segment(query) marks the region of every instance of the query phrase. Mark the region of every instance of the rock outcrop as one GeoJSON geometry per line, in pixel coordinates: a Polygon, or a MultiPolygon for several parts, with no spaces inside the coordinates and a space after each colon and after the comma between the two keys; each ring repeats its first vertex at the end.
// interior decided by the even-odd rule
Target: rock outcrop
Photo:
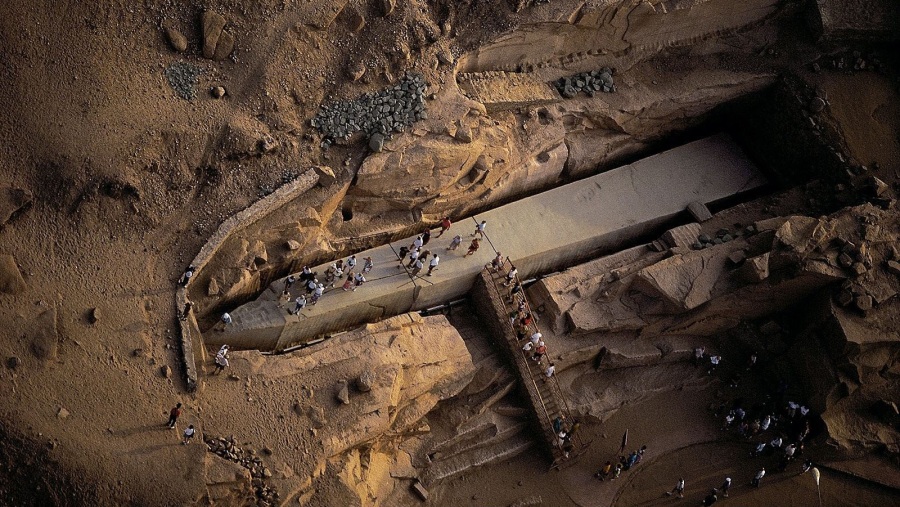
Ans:
{"type": "MultiPolygon", "coordinates": [[[[545,309],[542,319],[555,335],[552,355],[558,369],[573,368],[571,394],[584,411],[603,418],[618,406],[609,392],[604,402],[596,397],[596,385],[588,393],[590,370],[602,370],[606,376],[611,370],[687,360],[693,347],[738,326],[742,322],[779,313],[831,286],[835,287],[835,304],[848,306],[839,313],[856,316],[888,312],[895,304],[900,282],[889,270],[887,262],[893,259],[892,236],[881,231],[896,230],[896,219],[888,211],[866,204],[821,218],[794,216],[760,221],[742,231],[733,231],[716,238],[716,242],[696,242],[697,251],[680,245],[658,253],[643,245],[572,268],[560,274],[545,278],[529,289],[533,306],[545,309]],[[724,242],[720,237],[736,237],[724,242]]],[[[896,329],[892,333],[872,332],[876,347],[864,350],[850,338],[841,338],[818,354],[796,356],[822,359],[803,366],[812,382],[809,395],[819,400],[814,407],[825,411],[836,395],[848,391],[846,367],[828,367],[829,350],[844,364],[854,360],[852,385],[859,386],[866,371],[891,371],[898,348],[896,329]],[[824,374],[814,373],[814,368],[825,368],[824,374]]],[[[670,241],[685,234],[669,231],[670,241]]],[[[647,382],[656,382],[650,367],[647,382]]],[[[867,334],[858,330],[859,340],[867,334]]],[[[696,226],[684,230],[700,231],[696,226]]],[[[831,320],[843,323],[836,315],[831,320]]]]}
{"type": "Polygon", "coordinates": [[[415,476],[409,457],[418,444],[397,446],[410,438],[430,432],[423,417],[440,401],[456,395],[470,382],[475,372],[469,353],[458,332],[442,317],[423,317],[408,313],[337,336],[323,343],[285,355],[265,356],[257,352],[232,353],[230,371],[241,382],[233,382],[230,389],[244,392],[234,397],[251,399],[271,413],[266,418],[256,419],[252,415],[239,419],[227,417],[228,405],[212,409],[223,414],[208,416],[214,427],[206,430],[216,434],[257,435],[283,434],[286,438],[263,443],[271,448],[272,456],[263,460],[274,473],[270,481],[283,502],[305,495],[317,498],[314,490],[325,491],[336,487],[357,499],[347,504],[376,505],[395,487],[405,484],[391,478],[415,476]],[[356,382],[347,381],[361,376],[367,378],[367,386],[362,390],[356,382]],[[334,469],[336,474],[321,475],[325,468],[334,469]],[[276,425],[261,431],[257,424],[276,425]],[[305,456],[300,460],[291,459],[298,452],[305,456]],[[319,488],[319,481],[325,481],[330,486],[319,488]]]}

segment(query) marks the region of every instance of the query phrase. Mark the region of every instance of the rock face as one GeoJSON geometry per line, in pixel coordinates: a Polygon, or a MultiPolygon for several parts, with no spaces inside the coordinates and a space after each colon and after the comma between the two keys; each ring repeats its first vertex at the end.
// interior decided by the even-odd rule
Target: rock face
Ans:
{"type": "MultiPolygon", "coordinates": [[[[364,327],[290,354],[266,357],[256,352],[235,352],[231,354],[230,371],[251,385],[267,386],[252,393],[261,406],[282,407],[290,414],[283,419],[228,418],[212,413],[206,416],[219,427],[204,430],[219,434],[252,434],[259,431],[255,424],[271,424],[290,438],[267,443],[272,449],[271,463],[267,463],[273,471],[273,484],[278,491],[316,490],[318,481],[337,480],[364,505],[380,505],[374,498],[383,498],[395,487],[406,489],[408,482],[392,480],[392,475],[409,477],[411,447],[399,451],[398,444],[404,437],[429,431],[423,417],[441,400],[454,396],[470,382],[475,371],[470,355],[458,332],[442,317],[423,318],[416,314],[407,314],[364,327]],[[347,393],[350,404],[344,404],[340,392],[352,390],[346,379],[365,378],[371,389],[363,394],[347,393]],[[317,478],[327,461],[345,471],[317,478]],[[301,460],[292,459],[299,451],[306,456],[301,460]],[[368,467],[361,467],[360,462],[369,462],[368,467]]],[[[319,505],[333,505],[322,496],[319,505]]],[[[212,411],[227,411],[228,407],[214,407],[212,411]]]]}

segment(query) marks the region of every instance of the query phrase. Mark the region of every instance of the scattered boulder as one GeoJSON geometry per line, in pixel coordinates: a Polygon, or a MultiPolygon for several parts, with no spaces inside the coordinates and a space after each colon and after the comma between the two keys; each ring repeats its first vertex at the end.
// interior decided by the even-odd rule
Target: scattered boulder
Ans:
{"type": "Polygon", "coordinates": [[[347,72],[352,81],[356,82],[361,79],[364,75],[366,71],[366,65],[361,61],[354,61],[348,68],[347,72]]]}
{"type": "Polygon", "coordinates": [[[219,99],[223,98],[226,94],[226,89],[221,86],[217,86],[212,88],[210,93],[214,98],[219,99]]]}
{"type": "Polygon", "coordinates": [[[57,417],[60,419],[66,419],[69,417],[70,413],[66,408],[62,407],[60,407],[57,413],[57,417]]]}
{"type": "Polygon", "coordinates": [[[0,292],[13,295],[20,294],[26,290],[27,286],[15,261],[14,257],[8,254],[0,254],[0,292]]]}
{"type": "Polygon", "coordinates": [[[32,332],[31,341],[31,348],[34,355],[38,358],[47,361],[57,359],[59,335],[58,335],[56,310],[51,308],[45,311],[35,318],[31,325],[32,332]]]}
{"type": "Polygon", "coordinates": [[[212,10],[203,12],[202,19],[203,45],[202,50],[203,58],[221,60],[228,56],[233,48],[234,40],[232,36],[223,30],[226,24],[226,20],[223,16],[212,10]]]}
{"type": "Polygon", "coordinates": [[[285,246],[288,250],[293,251],[299,250],[302,246],[301,243],[295,240],[291,239],[291,240],[286,241],[285,246]]]}
{"type": "Polygon", "coordinates": [[[235,41],[233,36],[228,32],[223,31],[220,36],[212,60],[219,61],[223,60],[229,56],[233,50],[235,41]]]}
{"type": "Polygon", "coordinates": [[[100,310],[95,307],[88,310],[88,321],[92,324],[96,324],[100,319],[100,310]]]}
{"type": "Polygon", "coordinates": [[[11,187],[0,187],[0,226],[5,225],[16,213],[30,205],[33,201],[33,195],[29,190],[11,187]]]}
{"type": "Polygon", "coordinates": [[[188,43],[187,39],[183,33],[173,26],[170,25],[165,28],[166,37],[169,44],[173,50],[180,53],[185,51],[187,49],[188,43]]]}
{"type": "Polygon", "coordinates": [[[470,143],[473,141],[472,130],[468,125],[464,124],[460,124],[455,133],[454,138],[459,141],[465,143],[470,143]]]}
{"type": "Polygon", "coordinates": [[[346,380],[341,380],[337,382],[336,399],[346,406],[350,403],[349,392],[348,384],[346,380]]]}
{"type": "Polygon", "coordinates": [[[160,369],[160,371],[161,375],[165,378],[171,378],[172,372],[171,368],[167,365],[163,365],[160,369]]]}
{"type": "Polygon", "coordinates": [[[855,298],[855,305],[861,312],[866,312],[872,309],[873,305],[873,298],[869,295],[860,295],[855,298]]]}
{"type": "Polygon", "coordinates": [[[369,148],[374,152],[378,153],[382,151],[384,146],[385,139],[384,135],[378,133],[374,133],[369,139],[369,148]]]}
{"type": "Polygon", "coordinates": [[[356,383],[357,389],[361,392],[370,392],[375,381],[375,376],[374,372],[370,370],[366,370],[359,376],[356,383]]]}

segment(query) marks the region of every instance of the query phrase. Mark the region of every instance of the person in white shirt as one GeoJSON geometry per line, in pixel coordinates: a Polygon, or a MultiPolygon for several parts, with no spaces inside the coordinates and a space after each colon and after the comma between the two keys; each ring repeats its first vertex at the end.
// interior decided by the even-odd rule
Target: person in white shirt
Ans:
{"type": "Polygon", "coordinates": [[[292,314],[297,314],[307,305],[307,301],[305,295],[302,295],[295,299],[295,307],[292,314]]]}
{"type": "Polygon", "coordinates": [[[476,225],[476,228],[474,232],[471,236],[474,237],[477,235],[483,239],[484,237],[484,233],[486,226],[486,221],[482,220],[479,224],[476,225]]]}
{"type": "Polygon", "coordinates": [[[541,341],[542,337],[542,333],[538,332],[536,332],[530,337],[531,341],[535,346],[541,341]]]}
{"type": "Polygon", "coordinates": [[[440,261],[440,259],[438,255],[437,254],[433,254],[431,261],[429,263],[429,268],[426,274],[428,276],[432,276],[433,271],[437,268],[440,261]]]}
{"type": "Polygon", "coordinates": [[[503,286],[507,286],[509,285],[516,279],[518,272],[516,267],[512,266],[510,270],[507,274],[506,277],[506,281],[503,286]]]}
{"type": "Polygon", "coordinates": [[[685,480],[682,478],[680,478],[675,487],[670,492],[666,492],[666,496],[670,496],[676,493],[680,498],[684,498],[685,480]]]}
{"type": "Polygon", "coordinates": [[[549,366],[546,368],[545,373],[547,379],[551,378],[554,375],[555,371],[555,366],[553,363],[549,363],[549,366]]]}
{"type": "Polygon", "coordinates": [[[184,430],[183,435],[182,445],[187,445],[193,438],[195,434],[195,430],[193,425],[189,425],[189,427],[184,430]]]}
{"type": "Polygon", "coordinates": [[[766,472],[764,468],[762,468],[762,469],[758,471],[751,482],[751,485],[755,487],[759,487],[761,479],[765,476],[766,472]]]}

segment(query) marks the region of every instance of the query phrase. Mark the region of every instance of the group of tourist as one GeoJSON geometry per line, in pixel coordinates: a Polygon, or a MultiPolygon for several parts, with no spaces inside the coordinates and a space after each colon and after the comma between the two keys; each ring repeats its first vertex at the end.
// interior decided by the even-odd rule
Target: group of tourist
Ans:
{"type": "Polygon", "coordinates": [[[618,461],[614,465],[610,459],[594,474],[594,477],[602,481],[607,479],[614,480],[620,476],[622,472],[627,471],[633,468],[641,462],[647,449],[647,445],[643,445],[639,448],[626,456],[624,453],[625,448],[623,440],[623,445],[620,449],[618,461]]]}

